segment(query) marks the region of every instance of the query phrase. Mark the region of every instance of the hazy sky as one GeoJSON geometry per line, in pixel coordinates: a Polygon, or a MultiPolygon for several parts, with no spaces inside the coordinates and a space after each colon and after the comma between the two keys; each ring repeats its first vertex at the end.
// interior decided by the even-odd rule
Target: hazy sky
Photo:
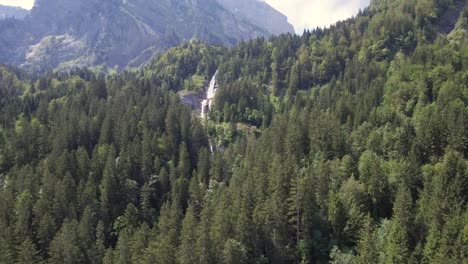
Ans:
{"type": "Polygon", "coordinates": [[[19,6],[27,9],[31,9],[34,3],[34,0],[0,0],[0,4],[3,5],[19,6]]]}
{"type": "Polygon", "coordinates": [[[301,33],[306,28],[313,28],[327,26],[341,20],[347,19],[357,14],[360,8],[362,9],[370,4],[370,0],[293,0],[264,0],[269,4],[286,15],[287,15],[290,23],[293,24],[297,33],[301,33]]]}
{"type": "MultiPolygon", "coordinates": [[[[327,26],[339,20],[345,19],[357,14],[358,10],[366,6],[370,3],[370,0],[290,0],[264,0],[278,10],[287,15],[291,24],[293,24],[297,32],[300,33],[306,28],[314,28],[318,26],[327,26]]],[[[0,4],[18,6],[28,9],[32,8],[34,0],[0,0],[0,4]]]]}

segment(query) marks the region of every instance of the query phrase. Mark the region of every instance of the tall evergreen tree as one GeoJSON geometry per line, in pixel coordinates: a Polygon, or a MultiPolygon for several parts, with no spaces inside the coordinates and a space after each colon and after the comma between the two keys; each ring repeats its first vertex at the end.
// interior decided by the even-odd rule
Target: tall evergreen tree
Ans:
{"type": "Polygon", "coordinates": [[[406,186],[401,186],[398,191],[396,197],[393,209],[393,213],[390,231],[387,240],[387,244],[385,248],[385,263],[408,263],[410,258],[410,230],[412,222],[411,216],[412,208],[412,199],[409,190],[406,186]]]}
{"type": "Polygon", "coordinates": [[[193,210],[190,206],[186,212],[184,219],[182,223],[181,234],[181,240],[180,245],[178,251],[178,263],[184,264],[195,263],[199,263],[197,253],[195,249],[196,247],[197,236],[196,235],[196,228],[197,224],[193,210]]]}

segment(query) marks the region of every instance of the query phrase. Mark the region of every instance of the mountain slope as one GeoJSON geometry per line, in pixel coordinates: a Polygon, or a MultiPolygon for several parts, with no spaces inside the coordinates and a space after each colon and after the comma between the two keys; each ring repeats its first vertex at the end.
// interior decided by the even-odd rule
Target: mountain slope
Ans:
{"type": "Polygon", "coordinates": [[[275,35],[288,32],[294,33],[294,28],[287,21],[287,17],[271,7],[266,3],[262,0],[217,0],[222,6],[229,10],[237,16],[238,16],[252,22],[254,24],[266,29],[270,29],[268,30],[275,35]]]}
{"type": "Polygon", "coordinates": [[[468,263],[468,40],[468,5],[458,8],[459,1],[441,0],[374,0],[370,6],[354,18],[298,36],[286,34],[266,40],[261,38],[241,43],[232,49],[194,41],[169,49],[138,70],[102,76],[84,68],[32,77],[0,66],[0,263],[247,263],[291,264],[296,263],[468,263]],[[201,119],[182,104],[178,92],[198,92],[216,71],[218,86],[214,108],[207,119],[201,119]],[[457,19],[444,17],[448,9],[457,19]]]}
{"type": "MultiPolygon", "coordinates": [[[[0,42],[4,44],[0,48],[1,62],[17,65],[32,71],[42,71],[55,68],[64,69],[76,66],[93,66],[102,64],[112,68],[120,69],[138,66],[148,61],[156,51],[164,50],[181,42],[193,39],[200,39],[211,43],[233,45],[239,41],[279,33],[275,25],[280,25],[284,32],[290,32],[291,27],[280,13],[274,12],[264,19],[272,20],[279,19],[278,24],[261,23],[262,20],[251,20],[246,17],[234,14],[215,0],[161,0],[157,1],[139,0],[116,0],[108,1],[86,0],[81,1],[63,0],[38,0],[31,11],[31,15],[23,21],[10,22],[10,26],[0,24],[0,42]]],[[[262,10],[269,10],[269,6],[262,4],[262,10]]]]}
{"type": "Polygon", "coordinates": [[[22,19],[29,14],[29,11],[21,8],[20,7],[16,7],[0,5],[0,19],[7,18],[11,18],[22,19]]]}

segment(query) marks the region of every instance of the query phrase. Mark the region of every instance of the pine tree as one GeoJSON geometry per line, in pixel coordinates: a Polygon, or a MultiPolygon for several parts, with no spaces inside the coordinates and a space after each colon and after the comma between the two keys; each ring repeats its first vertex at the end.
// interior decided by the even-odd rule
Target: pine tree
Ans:
{"type": "Polygon", "coordinates": [[[177,263],[177,249],[179,242],[180,220],[180,210],[175,203],[171,204],[167,203],[161,207],[161,214],[157,226],[156,232],[151,239],[148,247],[145,253],[147,262],[153,263],[153,262],[165,264],[173,264],[177,263]]]}
{"type": "Polygon", "coordinates": [[[385,215],[385,208],[384,206],[386,191],[388,187],[388,183],[387,176],[385,172],[381,158],[371,151],[367,150],[361,156],[359,160],[359,179],[366,187],[367,191],[371,198],[373,202],[374,206],[374,215],[377,216],[381,215],[385,215]]]}
{"type": "Polygon", "coordinates": [[[32,225],[33,211],[32,213],[33,205],[33,198],[29,191],[23,191],[19,196],[16,201],[15,210],[16,219],[14,228],[17,239],[21,240],[25,240],[27,238],[32,236],[32,225]]]}
{"type": "Polygon", "coordinates": [[[69,264],[84,262],[83,253],[80,248],[80,242],[78,234],[78,223],[74,220],[72,221],[65,221],[61,228],[54,238],[55,239],[51,242],[50,251],[50,261],[53,263],[57,263],[69,264]]]}
{"type": "Polygon", "coordinates": [[[97,214],[89,207],[87,207],[84,212],[79,224],[78,228],[78,232],[79,240],[81,247],[84,252],[84,258],[86,262],[91,263],[93,259],[95,253],[93,248],[95,237],[94,235],[96,226],[96,220],[93,216],[97,214]]]}
{"type": "Polygon", "coordinates": [[[428,234],[426,238],[426,243],[424,249],[422,262],[425,263],[435,263],[438,248],[440,248],[441,233],[439,229],[439,227],[435,221],[429,226],[428,234]]]}
{"type": "Polygon", "coordinates": [[[205,192],[204,188],[202,185],[195,176],[196,174],[197,176],[197,172],[198,171],[194,170],[194,175],[191,180],[189,186],[189,205],[193,210],[194,215],[198,217],[199,217],[201,212],[203,208],[205,192]]]}
{"type": "Polygon", "coordinates": [[[39,259],[37,255],[36,245],[32,242],[30,238],[26,238],[21,244],[19,250],[17,259],[17,263],[26,264],[33,264],[38,263],[39,259]]]}
{"type": "Polygon", "coordinates": [[[293,102],[293,99],[296,94],[297,93],[300,79],[299,74],[299,67],[297,62],[292,66],[289,78],[289,83],[286,95],[287,100],[291,103],[293,102]]]}
{"type": "Polygon", "coordinates": [[[446,223],[442,229],[440,243],[437,249],[437,253],[434,259],[436,263],[440,263],[446,261],[450,263],[466,263],[468,260],[468,246],[462,230],[466,227],[468,213],[465,209],[464,211],[455,212],[447,216],[446,223]]]}
{"type": "Polygon", "coordinates": [[[190,162],[189,155],[186,144],[184,144],[184,143],[180,145],[179,150],[179,159],[178,166],[177,170],[178,170],[179,177],[189,179],[191,176],[191,166],[190,162]]]}
{"type": "Polygon", "coordinates": [[[97,225],[95,233],[96,240],[94,246],[93,264],[102,262],[105,255],[106,255],[106,251],[105,242],[106,241],[105,236],[105,230],[104,225],[102,221],[99,221],[97,225]]]}
{"type": "Polygon", "coordinates": [[[200,216],[200,220],[196,232],[197,236],[196,247],[196,254],[199,258],[199,263],[211,264],[215,263],[214,248],[212,239],[210,235],[211,231],[212,219],[211,221],[212,213],[211,204],[205,204],[200,216]]]}
{"type": "Polygon", "coordinates": [[[300,172],[296,172],[295,175],[292,175],[291,180],[289,193],[289,197],[287,198],[288,206],[288,221],[294,231],[296,243],[296,246],[299,246],[299,242],[302,238],[301,234],[303,230],[302,224],[303,220],[303,205],[304,199],[303,188],[304,182],[302,176],[300,172]]]}
{"type": "Polygon", "coordinates": [[[130,236],[129,231],[130,233],[130,229],[124,229],[123,231],[119,232],[119,238],[116,247],[114,251],[114,263],[121,264],[131,264],[132,262],[132,255],[130,246],[131,246],[130,236]]]}
{"type": "Polygon", "coordinates": [[[118,205],[123,201],[117,201],[117,197],[121,191],[120,189],[120,185],[117,174],[116,165],[117,160],[115,156],[115,152],[113,147],[109,152],[105,166],[102,179],[99,187],[100,189],[100,199],[101,211],[103,215],[104,224],[107,225],[120,214],[119,212],[120,210],[118,205]]]}
{"type": "Polygon", "coordinates": [[[412,222],[411,217],[412,213],[412,199],[409,190],[406,186],[400,186],[396,198],[394,205],[390,232],[387,239],[387,244],[385,248],[385,263],[391,264],[392,263],[408,263],[410,257],[409,238],[409,233],[412,222]]]}
{"type": "Polygon", "coordinates": [[[257,237],[255,234],[255,225],[253,221],[253,210],[252,205],[254,204],[253,189],[253,184],[251,179],[247,179],[243,184],[241,188],[243,189],[238,191],[238,192],[242,197],[235,198],[236,200],[237,213],[235,222],[233,223],[234,233],[234,239],[242,243],[246,251],[247,257],[251,259],[257,249],[257,237]]]}
{"type": "Polygon", "coordinates": [[[51,242],[52,241],[57,230],[57,228],[53,218],[49,213],[45,213],[39,220],[39,224],[37,228],[37,234],[39,249],[39,253],[42,258],[46,258],[47,256],[47,252],[49,251],[49,247],[51,242]]]}
{"type": "Polygon", "coordinates": [[[181,242],[178,251],[178,262],[181,264],[185,264],[198,263],[198,257],[195,250],[196,246],[197,237],[196,230],[197,224],[192,207],[188,207],[184,219],[182,223],[182,227],[180,237],[181,242]]]}
{"type": "Polygon", "coordinates": [[[6,223],[2,221],[0,221],[0,258],[1,262],[8,263],[15,263],[16,255],[17,251],[15,243],[15,236],[13,230],[13,229],[6,225],[6,223]]]}
{"type": "Polygon", "coordinates": [[[154,219],[155,211],[156,210],[152,207],[153,199],[153,189],[148,185],[150,184],[146,183],[141,187],[141,192],[140,190],[141,195],[140,200],[141,212],[143,220],[148,224],[152,224],[154,219]]]}
{"type": "Polygon", "coordinates": [[[108,248],[103,259],[102,258],[102,263],[105,264],[115,264],[114,257],[114,253],[112,248],[108,248]]]}
{"type": "Polygon", "coordinates": [[[241,243],[237,241],[232,239],[228,239],[225,244],[224,246],[223,253],[223,259],[222,263],[227,264],[243,264],[248,263],[247,252],[245,248],[241,243]]]}
{"type": "Polygon", "coordinates": [[[131,242],[130,248],[131,256],[131,263],[140,264],[141,262],[141,264],[145,263],[143,258],[145,250],[148,246],[150,234],[151,234],[151,230],[148,225],[144,222],[133,235],[131,242]]]}
{"type": "Polygon", "coordinates": [[[356,248],[358,253],[358,255],[356,259],[356,263],[361,264],[370,264],[375,263],[378,259],[378,253],[376,247],[376,240],[374,232],[374,226],[372,218],[368,214],[362,229],[360,233],[360,238],[358,244],[356,248]]]}
{"type": "Polygon", "coordinates": [[[209,184],[210,176],[210,154],[207,148],[202,148],[198,156],[198,161],[197,165],[198,177],[199,182],[203,184],[206,188],[209,184]]]}

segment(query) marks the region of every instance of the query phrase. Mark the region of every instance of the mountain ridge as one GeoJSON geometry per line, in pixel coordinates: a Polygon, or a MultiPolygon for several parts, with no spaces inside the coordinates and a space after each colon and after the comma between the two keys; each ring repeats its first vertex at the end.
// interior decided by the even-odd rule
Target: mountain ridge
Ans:
{"type": "Polygon", "coordinates": [[[19,7],[2,5],[0,3],[0,19],[9,18],[23,19],[23,18],[29,14],[29,11],[25,9],[19,7]]]}
{"type": "MultiPolygon", "coordinates": [[[[117,0],[107,1],[85,0],[79,2],[67,0],[37,0],[29,15],[23,20],[10,21],[8,26],[0,24],[0,43],[4,44],[0,49],[0,62],[16,65],[31,72],[42,72],[53,69],[65,70],[71,67],[95,66],[102,65],[119,70],[129,67],[138,67],[147,62],[154,54],[185,41],[196,39],[215,44],[234,45],[240,41],[260,37],[266,37],[282,32],[293,32],[293,28],[287,21],[286,17],[264,3],[259,2],[255,5],[271,18],[264,17],[264,23],[260,23],[263,18],[252,20],[250,15],[235,14],[228,8],[235,8],[236,5],[227,5],[221,0],[187,0],[183,1],[167,0],[156,1],[136,0],[123,1],[117,0]],[[272,23],[276,18],[279,22],[272,23]]],[[[257,3],[257,0],[245,0],[244,2],[257,3]]]]}

